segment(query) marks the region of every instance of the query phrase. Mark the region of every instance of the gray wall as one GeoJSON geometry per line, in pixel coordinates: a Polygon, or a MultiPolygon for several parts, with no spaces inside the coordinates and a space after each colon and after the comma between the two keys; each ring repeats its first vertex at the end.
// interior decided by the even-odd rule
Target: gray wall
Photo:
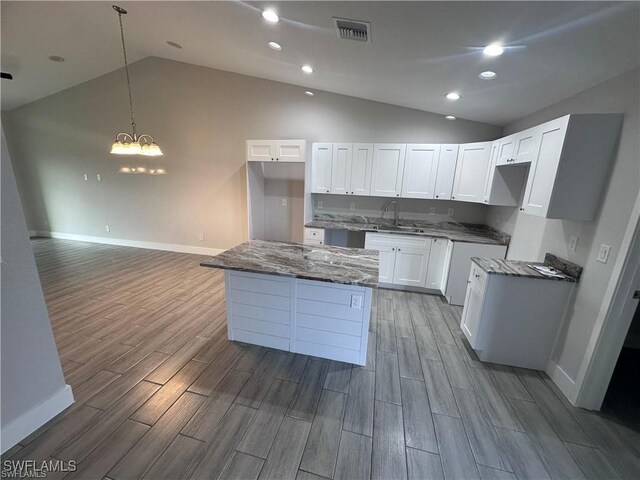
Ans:
{"type": "Polygon", "coordinates": [[[624,113],[624,122],[618,151],[597,218],[592,223],[546,219],[519,213],[518,208],[490,207],[488,215],[489,224],[513,235],[508,254],[511,259],[542,260],[546,252],[552,252],[584,266],[584,272],[579,284],[574,309],[560,339],[556,355],[559,365],[569,377],[575,380],[599,311],[607,284],[612,281],[611,274],[632,209],[640,188],[640,173],[639,70],[636,69],[555,104],[507,126],[504,133],[511,133],[571,113],[624,113]],[[601,242],[612,246],[607,264],[598,263],[595,259],[601,242]],[[575,252],[568,251],[568,241],[574,234],[580,238],[575,252]]]}
{"type": "Polygon", "coordinates": [[[114,134],[129,129],[125,84],[122,69],[3,114],[3,120],[30,229],[133,240],[219,248],[227,248],[247,239],[245,160],[245,139],[305,138],[309,141],[364,142],[465,142],[491,140],[501,135],[501,128],[462,120],[451,122],[439,115],[318,91],[315,97],[305,96],[304,88],[157,58],[148,58],[133,65],[131,69],[136,115],[139,130],[153,135],[166,155],[156,160],[169,170],[167,176],[125,175],[116,172],[126,159],[108,153],[114,134]],[[96,173],[101,173],[103,182],[96,182],[96,173]],[[90,181],[83,181],[83,173],[89,173],[90,181]],[[206,241],[199,242],[200,233],[206,234],[206,241]],[[111,233],[105,232],[105,224],[111,227],[111,233]]]}
{"type": "Polygon", "coordinates": [[[2,429],[22,415],[27,413],[65,388],[65,382],[51,328],[21,206],[4,134],[2,132],[1,149],[1,254],[2,259],[1,274],[1,366],[2,382],[1,407],[2,429]]]}

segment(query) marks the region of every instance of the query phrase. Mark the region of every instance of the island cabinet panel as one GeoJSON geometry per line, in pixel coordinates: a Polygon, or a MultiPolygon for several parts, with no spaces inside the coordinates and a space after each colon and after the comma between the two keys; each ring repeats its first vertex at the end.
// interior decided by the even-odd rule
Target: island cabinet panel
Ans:
{"type": "Polygon", "coordinates": [[[229,339],[361,365],[366,363],[367,345],[372,293],[372,288],[262,274],[258,274],[226,270],[225,277],[228,309],[227,316],[229,339]]]}

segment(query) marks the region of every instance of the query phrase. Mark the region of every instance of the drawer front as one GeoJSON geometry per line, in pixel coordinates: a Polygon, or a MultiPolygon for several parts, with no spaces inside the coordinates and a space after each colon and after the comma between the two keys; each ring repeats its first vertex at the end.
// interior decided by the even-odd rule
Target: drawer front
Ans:
{"type": "Polygon", "coordinates": [[[236,329],[233,332],[233,340],[243,342],[288,351],[290,347],[290,343],[289,338],[284,338],[253,332],[236,329]]]}
{"type": "Polygon", "coordinates": [[[469,279],[471,283],[477,286],[480,290],[484,290],[485,285],[486,283],[487,273],[483,270],[474,262],[472,262],[469,279]]]}
{"type": "Polygon", "coordinates": [[[315,240],[324,241],[324,229],[314,228],[305,228],[305,239],[308,240],[315,240]]]}
{"type": "Polygon", "coordinates": [[[264,274],[260,277],[237,274],[232,274],[229,276],[230,280],[230,288],[236,290],[288,297],[291,297],[291,284],[289,280],[281,280],[264,278],[264,274]]]}
{"type": "Polygon", "coordinates": [[[414,237],[403,235],[397,235],[397,241],[395,242],[397,247],[404,248],[421,249],[419,250],[429,251],[431,244],[431,237],[414,237]]]}
{"type": "Polygon", "coordinates": [[[298,327],[296,330],[296,341],[312,342],[317,344],[330,346],[359,351],[360,349],[361,337],[317,330],[302,327],[298,327]]]}
{"type": "Polygon", "coordinates": [[[251,305],[236,303],[235,302],[231,304],[231,311],[233,316],[239,316],[264,321],[277,323],[286,325],[290,325],[290,310],[284,310],[261,307],[251,305]]]}

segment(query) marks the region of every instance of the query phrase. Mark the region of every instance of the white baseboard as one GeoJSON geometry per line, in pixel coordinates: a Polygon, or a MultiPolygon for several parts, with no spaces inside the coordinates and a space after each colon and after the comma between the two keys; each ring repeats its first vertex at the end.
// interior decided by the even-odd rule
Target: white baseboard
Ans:
{"type": "Polygon", "coordinates": [[[550,360],[547,365],[546,372],[552,380],[572,404],[575,404],[576,398],[576,385],[574,380],[554,361],[550,360]]]}
{"type": "Polygon", "coordinates": [[[61,239],[74,240],[95,243],[158,250],[192,254],[209,255],[216,255],[224,251],[224,249],[211,248],[186,245],[172,244],[153,242],[129,240],[123,239],[72,234],[61,232],[35,231],[30,231],[30,236],[40,236],[61,239]]]}
{"type": "Polygon", "coordinates": [[[1,453],[5,452],[46,423],[75,402],[71,388],[68,384],[62,389],[54,394],[42,403],[24,413],[19,417],[12,421],[1,429],[1,453]]]}

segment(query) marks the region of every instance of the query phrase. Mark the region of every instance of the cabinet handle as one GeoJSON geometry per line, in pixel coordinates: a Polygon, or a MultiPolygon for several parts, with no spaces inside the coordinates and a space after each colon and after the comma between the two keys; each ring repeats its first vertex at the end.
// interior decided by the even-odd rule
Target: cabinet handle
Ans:
{"type": "Polygon", "coordinates": [[[397,197],[401,196],[399,195],[401,194],[397,194],[397,197]]]}
{"type": "Polygon", "coordinates": [[[392,251],[395,251],[395,249],[396,248],[392,247],[392,251]]]}
{"type": "Polygon", "coordinates": [[[353,190],[351,193],[352,194],[354,194],[353,190]]]}
{"type": "Polygon", "coordinates": [[[439,195],[436,195],[435,198],[439,198],[439,195]]]}
{"type": "Polygon", "coordinates": [[[400,247],[399,249],[398,247],[398,251],[401,251],[400,247]]]}
{"type": "Polygon", "coordinates": [[[327,190],[326,193],[329,193],[329,190],[327,190]]]}
{"type": "Polygon", "coordinates": [[[475,278],[480,278],[480,275],[479,274],[475,274],[475,278]]]}
{"type": "Polygon", "coordinates": [[[455,197],[453,196],[450,198],[455,199],[455,197]]]}
{"type": "Polygon", "coordinates": [[[523,211],[524,211],[524,208],[521,208],[518,210],[523,211]]]}

